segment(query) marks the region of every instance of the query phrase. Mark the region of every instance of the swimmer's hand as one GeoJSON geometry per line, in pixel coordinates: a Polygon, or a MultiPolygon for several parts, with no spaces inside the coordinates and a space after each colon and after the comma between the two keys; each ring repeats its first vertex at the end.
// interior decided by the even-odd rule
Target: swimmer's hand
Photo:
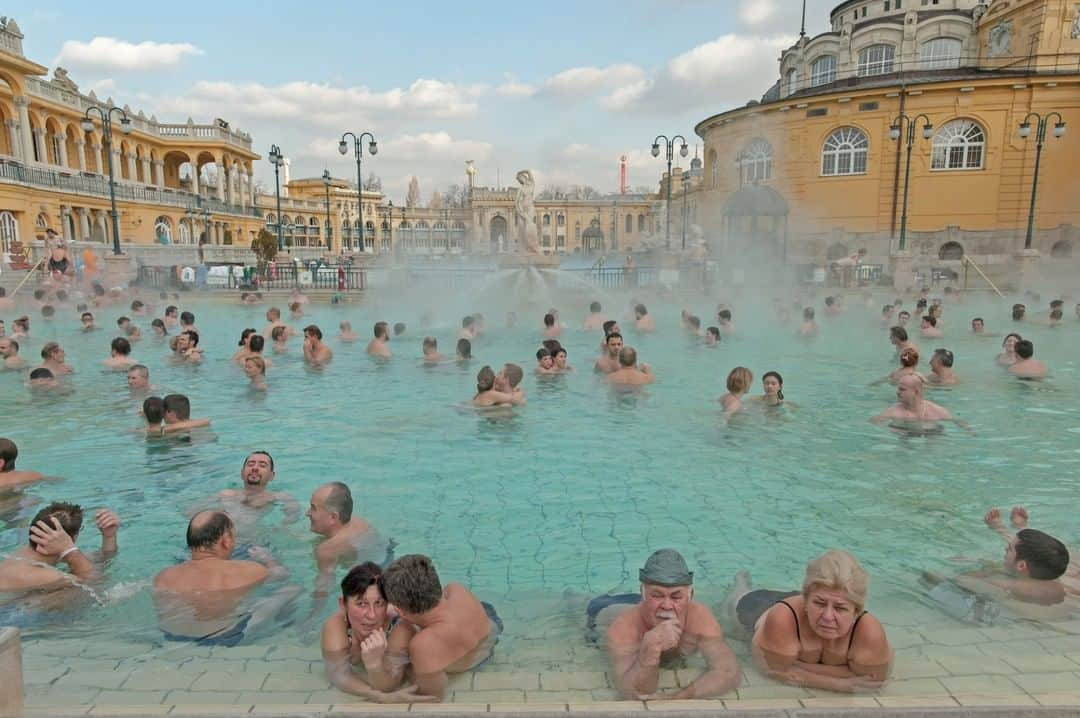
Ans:
{"type": "Polygon", "coordinates": [[[439,699],[435,696],[420,694],[417,686],[412,685],[392,692],[372,691],[369,695],[370,700],[379,703],[426,703],[437,702],[439,699]]]}
{"type": "Polygon", "coordinates": [[[682,635],[683,627],[676,617],[669,620],[662,620],[658,625],[646,632],[643,638],[643,646],[652,662],[659,663],[660,658],[663,653],[678,646],[682,635]]]}
{"type": "Polygon", "coordinates": [[[843,683],[848,690],[853,693],[873,693],[878,691],[885,685],[885,681],[876,679],[870,676],[857,675],[849,678],[843,679],[843,683]]]}
{"type": "Polygon", "coordinates": [[[30,535],[35,544],[35,551],[45,556],[52,556],[57,555],[75,546],[74,542],[70,536],[64,529],[57,518],[54,515],[51,519],[51,525],[44,520],[38,522],[30,527],[30,535]]]}
{"type": "Polygon", "coordinates": [[[1000,510],[996,508],[992,508],[984,515],[984,521],[989,528],[996,530],[1004,529],[1004,525],[1001,518],[1000,510]]]}
{"type": "Polygon", "coordinates": [[[121,524],[120,520],[117,514],[111,510],[103,509],[95,513],[95,523],[103,538],[114,538],[121,524]]]}
{"type": "Polygon", "coordinates": [[[365,667],[370,671],[378,670],[382,663],[387,646],[385,633],[381,630],[375,630],[365,639],[361,642],[361,657],[365,667]]]}
{"type": "Polygon", "coordinates": [[[249,548],[247,552],[249,557],[256,561],[265,565],[273,565],[275,562],[270,551],[266,547],[254,546],[249,548]]]}
{"type": "Polygon", "coordinates": [[[1025,507],[1020,506],[1016,506],[1012,508],[1010,515],[1010,520],[1013,527],[1018,530],[1028,527],[1029,515],[1025,507]]]}

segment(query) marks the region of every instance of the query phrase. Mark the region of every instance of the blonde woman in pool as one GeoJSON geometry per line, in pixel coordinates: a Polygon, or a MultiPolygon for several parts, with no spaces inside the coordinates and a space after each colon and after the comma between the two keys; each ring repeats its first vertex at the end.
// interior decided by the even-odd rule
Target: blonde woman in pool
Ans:
{"type": "Polygon", "coordinates": [[[727,394],[723,395],[719,400],[724,409],[725,414],[729,416],[740,410],[743,406],[741,397],[747,393],[752,385],[753,375],[751,371],[744,367],[737,367],[729,373],[726,382],[727,394]]]}
{"type": "Polygon", "coordinates": [[[245,360],[244,365],[245,374],[251,379],[251,388],[260,391],[266,391],[268,387],[265,380],[266,363],[261,356],[250,356],[245,360]]]}

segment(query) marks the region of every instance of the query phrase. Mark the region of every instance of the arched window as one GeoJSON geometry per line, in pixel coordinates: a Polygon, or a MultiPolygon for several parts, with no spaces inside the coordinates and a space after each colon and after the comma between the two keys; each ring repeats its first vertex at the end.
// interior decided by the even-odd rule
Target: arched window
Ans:
{"type": "Polygon", "coordinates": [[[4,211],[0,213],[0,246],[5,253],[11,250],[12,245],[19,242],[18,228],[18,224],[11,212],[4,211]]]}
{"type": "Polygon", "coordinates": [[[773,154],[771,145],[763,139],[754,139],[738,157],[741,179],[743,184],[752,184],[771,180],[773,154]]]}
{"type": "Polygon", "coordinates": [[[786,74],[786,81],[785,85],[786,89],[786,96],[794,95],[798,88],[798,73],[796,69],[792,68],[786,74]]]}
{"type": "Polygon", "coordinates": [[[361,227],[361,223],[360,219],[357,219],[353,221],[354,229],[359,230],[361,227]]]}
{"type": "Polygon", "coordinates": [[[266,226],[272,226],[275,224],[276,218],[273,213],[268,213],[266,216],[266,226]]]}
{"type": "Polygon", "coordinates": [[[859,53],[858,60],[858,76],[863,77],[873,76],[891,73],[894,71],[895,46],[886,44],[877,44],[864,48],[859,53]]]}
{"type": "Polygon", "coordinates": [[[625,217],[625,232],[629,234],[633,232],[633,215],[628,213],[625,217]]]}
{"type": "Polygon", "coordinates": [[[375,225],[373,221],[369,220],[365,222],[365,227],[366,231],[369,235],[373,235],[375,231],[375,225]]]}
{"type": "Polygon", "coordinates": [[[551,220],[550,214],[545,213],[542,217],[542,226],[550,226],[551,220]]]}
{"type": "Polygon", "coordinates": [[[962,43],[960,39],[942,37],[933,39],[923,43],[919,48],[920,70],[952,69],[960,67],[961,61],[962,43]]]}
{"type": "Polygon", "coordinates": [[[962,245],[954,241],[943,243],[939,250],[939,259],[944,260],[959,260],[963,258],[964,252],[962,245]]]}
{"type": "Polygon", "coordinates": [[[159,216],[155,221],[154,229],[156,241],[160,244],[169,244],[172,240],[172,227],[171,220],[165,216],[159,216]]]}
{"type": "Polygon", "coordinates": [[[644,214],[638,214],[637,227],[638,232],[645,232],[645,218],[644,214]]]}
{"type": "Polygon", "coordinates": [[[862,131],[853,127],[841,127],[831,133],[824,143],[822,162],[822,176],[834,176],[864,174],[867,168],[868,138],[862,131]]]}
{"type": "Polygon", "coordinates": [[[313,227],[317,227],[318,223],[317,219],[313,216],[313,217],[309,218],[308,224],[313,227]]]}
{"type": "Polygon", "coordinates": [[[49,228],[48,216],[44,213],[39,213],[36,218],[35,225],[36,230],[45,230],[49,228]]]}
{"type": "Polygon", "coordinates": [[[960,170],[983,169],[985,134],[979,123],[966,119],[959,119],[948,122],[941,127],[933,138],[932,163],[932,170],[960,170]]]}
{"type": "Polygon", "coordinates": [[[192,234],[191,227],[188,220],[182,219],[178,226],[178,242],[181,244],[188,245],[192,244],[192,234]]]}
{"type": "Polygon", "coordinates": [[[390,224],[389,222],[384,220],[381,224],[381,230],[384,232],[389,232],[390,230],[390,224]]]}
{"type": "Polygon", "coordinates": [[[815,87],[832,83],[836,80],[837,66],[837,60],[835,55],[822,55],[815,59],[811,66],[811,86],[815,87]]]}
{"type": "Polygon", "coordinates": [[[566,223],[566,217],[561,211],[557,216],[557,226],[564,227],[566,223]]]}

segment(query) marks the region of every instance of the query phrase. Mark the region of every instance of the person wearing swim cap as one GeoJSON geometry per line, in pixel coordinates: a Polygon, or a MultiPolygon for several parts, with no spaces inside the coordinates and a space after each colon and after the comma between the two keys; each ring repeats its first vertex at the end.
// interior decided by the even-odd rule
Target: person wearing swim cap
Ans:
{"type": "Polygon", "coordinates": [[[672,549],[661,549],[652,554],[639,572],[640,586],[640,601],[613,621],[607,633],[607,643],[613,664],[616,687],[622,697],[636,700],[695,699],[712,697],[734,690],[740,683],[741,675],[735,655],[725,641],[720,624],[706,606],[693,600],[693,575],[681,554],[672,549]],[[688,686],[669,692],[658,691],[660,664],[699,652],[706,658],[708,669],[688,686]]]}

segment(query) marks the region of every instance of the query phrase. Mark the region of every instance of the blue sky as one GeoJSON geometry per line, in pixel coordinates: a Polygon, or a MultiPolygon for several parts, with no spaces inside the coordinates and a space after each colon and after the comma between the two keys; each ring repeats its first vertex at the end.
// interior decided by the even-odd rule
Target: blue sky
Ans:
{"type": "MultiPolygon", "coordinates": [[[[801,0],[589,0],[573,2],[344,3],[212,2],[98,4],[39,0],[12,3],[4,10],[21,24],[27,57],[49,67],[64,66],[80,87],[165,120],[206,122],[217,116],[252,134],[258,152],[277,142],[291,160],[293,177],[318,175],[327,166],[335,176],[352,177],[356,165],[337,154],[336,144],[343,130],[371,130],[380,141],[380,153],[363,166],[381,176],[390,199],[401,200],[411,175],[418,175],[425,200],[436,189],[464,181],[464,160],[475,160],[480,185],[510,184],[516,169],[533,168],[539,185],[591,184],[604,191],[616,190],[618,156],[629,155],[630,185],[655,185],[663,164],[647,153],[654,135],[681,133],[694,143],[693,127],[700,119],[759,97],[778,77],[777,57],[797,36],[801,0]]],[[[808,23],[811,34],[825,29],[831,2],[809,0],[808,23]]],[[[268,163],[260,161],[257,178],[272,178],[268,163]]]]}

